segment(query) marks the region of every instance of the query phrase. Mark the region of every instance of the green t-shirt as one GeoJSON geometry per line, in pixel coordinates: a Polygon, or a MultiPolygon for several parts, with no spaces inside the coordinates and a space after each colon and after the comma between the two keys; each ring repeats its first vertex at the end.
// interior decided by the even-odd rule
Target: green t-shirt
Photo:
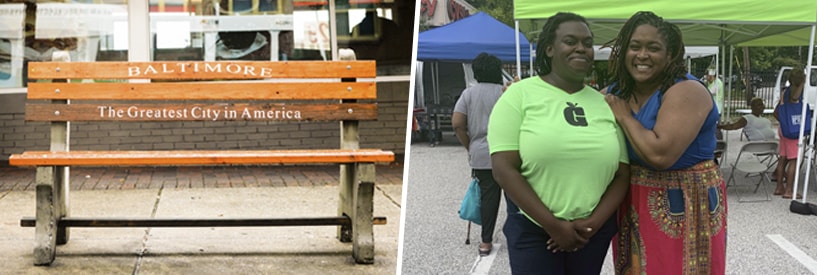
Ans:
{"type": "Polygon", "coordinates": [[[571,220],[588,217],[596,207],[618,168],[619,162],[629,163],[623,134],[602,94],[587,86],[579,92],[569,94],[545,82],[538,77],[532,77],[514,84],[502,95],[492,111],[488,128],[488,141],[491,154],[503,151],[519,151],[522,163],[521,172],[541,200],[557,218],[571,220]]]}

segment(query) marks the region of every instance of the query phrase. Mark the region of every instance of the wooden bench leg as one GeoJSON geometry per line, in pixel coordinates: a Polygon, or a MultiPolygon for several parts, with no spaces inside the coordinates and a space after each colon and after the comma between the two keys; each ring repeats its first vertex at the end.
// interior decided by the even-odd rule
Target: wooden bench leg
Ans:
{"type": "Polygon", "coordinates": [[[361,263],[370,264],[374,262],[373,212],[373,197],[374,191],[375,169],[374,164],[358,164],[356,175],[356,184],[354,184],[354,207],[352,221],[353,257],[357,263],[361,263]]]}
{"type": "Polygon", "coordinates": [[[57,226],[58,220],[54,206],[53,186],[55,179],[54,167],[41,167],[37,169],[36,179],[37,183],[36,190],[36,220],[34,256],[34,265],[49,265],[55,260],[57,226]]]}

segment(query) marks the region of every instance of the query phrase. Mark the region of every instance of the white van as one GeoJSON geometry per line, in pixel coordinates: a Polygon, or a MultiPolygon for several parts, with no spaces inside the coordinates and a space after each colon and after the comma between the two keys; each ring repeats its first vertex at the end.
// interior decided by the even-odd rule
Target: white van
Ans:
{"type": "MultiPolygon", "coordinates": [[[[786,84],[788,84],[787,78],[789,73],[786,73],[794,68],[788,66],[784,66],[780,68],[777,76],[773,92],[774,98],[771,103],[766,103],[767,108],[774,108],[779,102],[786,84]],[[784,74],[787,79],[784,79],[784,74]]],[[[804,97],[805,101],[813,106],[817,105],[817,66],[811,66],[811,73],[805,84],[804,91],[804,97]]]]}

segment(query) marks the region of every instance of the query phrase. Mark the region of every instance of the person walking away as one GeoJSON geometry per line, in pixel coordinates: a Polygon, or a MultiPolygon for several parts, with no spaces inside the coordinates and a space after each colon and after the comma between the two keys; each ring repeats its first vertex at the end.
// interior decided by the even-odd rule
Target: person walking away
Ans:
{"type": "Polygon", "coordinates": [[[487,127],[491,111],[502,93],[503,84],[501,60],[497,57],[483,52],[474,59],[472,65],[477,84],[464,90],[456,103],[452,116],[452,126],[459,141],[469,153],[469,163],[472,169],[472,175],[478,179],[480,190],[480,211],[482,223],[481,242],[479,246],[479,255],[484,256],[489,255],[492,249],[493,237],[501,194],[501,189],[494,180],[491,168],[491,162],[487,140],[487,127]]]}
{"type": "MultiPolygon", "coordinates": [[[[781,195],[785,199],[791,199],[794,192],[793,188],[796,166],[798,155],[798,139],[785,137],[779,127],[778,129],[779,141],[779,158],[776,170],[777,185],[773,195],[781,195]]],[[[805,82],[805,75],[802,69],[794,68],[789,75],[790,86],[784,91],[779,103],[776,107],[773,114],[778,121],[786,118],[781,118],[778,113],[778,109],[787,104],[798,103],[802,98],[805,82]]]]}
{"type": "Polygon", "coordinates": [[[602,91],[607,93],[606,98],[627,138],[631,172],[630,190],[620,210],[619,233],[613,242],[616,274],[709,274],[718,275],[725,274],[727,209],[725,187],[719,168],[713,160],[716,143],[716,126],[719,116],[713,99],[702,82],[687,72],[684,63],[684,44],[680,29],[653,13],[641,11],[636,13],[628,19],[616,37],[603,45],[612,47],[609,65],[613,83],[602,91]]]}
{"type": "Polygon", "coordinates": [[[538,75],[520,81],[508,87],[492,111],[488,127],[488,136],[494,175],[499,184],[521,211],[508,215],[503,230],[507,240],[511,269],[514,274],[599,274],[611,240],[616,231],[614,214],[626,193],[630,175],[623,134],[602,94],[584,83],[584,79],[591,71],[594,61],[593,36],[585,18],[572,13],[557,13],[548,19],[543,28],[538,41],[535,65],[538,75]]]}

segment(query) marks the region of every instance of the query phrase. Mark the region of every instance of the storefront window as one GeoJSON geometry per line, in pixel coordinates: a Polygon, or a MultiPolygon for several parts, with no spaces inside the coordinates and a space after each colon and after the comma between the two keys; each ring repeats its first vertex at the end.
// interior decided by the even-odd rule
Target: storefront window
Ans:
{"type": "MultiPolygon", "coordinates": [[[[26,80],[26,68],[28,62],[49,61],[54,51],[68,51],[72,61],[90,61],[109,60],[111,56],[99,56],[102,45],[107,46],[106,42],[115,40],[115,25],[127,26],[127,9],[123,2],[114,0],[108,1],[103,0],[87,1],[90,3],[39,3],[32,1],[16,1],[0,0],[0,88],[15,88],[24,87],[26,80]]],[[[127,39],[126,33],[121,38],[127,39]]]]}
{"type": "MultiPolygon", "coordinates": [[[[363,0],[340,0],[335,2],[336,33],[339,48],[347,48],[353,50],[358,60],[377,60],[379,65],[409,65],[411,56],[413,31],[414,5],[415,1],[363,0]]],[[[330,23],[328,1],[294,0],[295,13],[294,25],[295,52],[296,56],[313,56],[318,55],[322,58],[331,59],[330,23]]]]}
{"type": "MultiPolygon", "coordinates": [[[[49,61],[54,51],[68,51],[73,62],[87,61],[204,60],[327,60],[340,59],[332,56],[340,49],[351,49],[359,60],[378,60],[378,67],[409,67],[411,62],[414,9],[415,0],[340,0],[335,3],[334,14],[335,23],[330,22],[329,0],[151,0],[147,2],[120,0],[78,0],[61,2],[43,1],[0,0],[0,94],[9,88],[24,92],[28,62],[49,61]],[[144,36],[139,34],[142,23],[130,24],[147,12],[148,26],[144,26],[144,36]],[[129,17],[128,11],[141,13],[129,17]],[[150,37],[137,39],[131,37],[150,37]]],[[[409,74],[406,72],[394,72],[389,74],[409,74]]]]}
{"type": "Polygon", "coordinates": [[[210,1],[150,0],[150,9],[151,54],[153,60],[287,60],[291,58],[292,38],[292,13],[291,2],[270,0],[216,0],[210,1]]]}

